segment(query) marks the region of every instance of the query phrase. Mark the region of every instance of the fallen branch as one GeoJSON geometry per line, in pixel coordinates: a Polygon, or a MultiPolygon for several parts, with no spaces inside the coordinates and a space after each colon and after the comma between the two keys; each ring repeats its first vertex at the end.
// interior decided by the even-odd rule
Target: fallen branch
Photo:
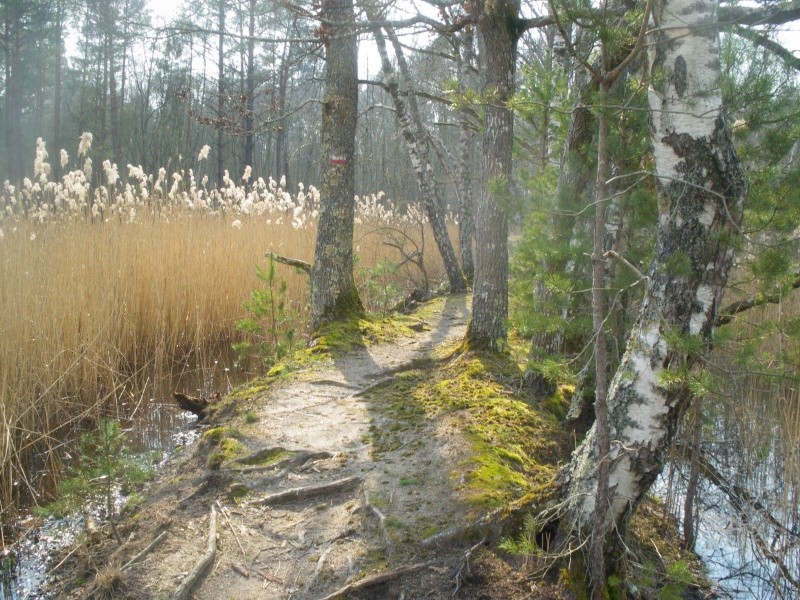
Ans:
{"type": "Polygon", "coordinates": [[[189,598],[193,589],[198,585],[205,576],[215,560],[216,554],[217,522],[215,508],[212,506],[210,513],[208,544],[206,552],[194,568],[191,573],[187,576],[171,598],[171,600],[185,600],[189,598]]]}
{"type": "Polygon", "coordinates": [[[433,562],[425,562],[402,566],[392,570],[374,575],[352,583],[345,586],[325,597],[321,600],[336,600],[348,594],[361,591],[396,579],[402,576],[430,566],[433,562]]]}
{"type": "Polygon", "coordinates": [[[233,571],[234,571],[241,576],[247,579],[249,579],[250,575],[250,573],[244,568],[233,562],[230,566],[233,571]]]}
{"type": "Polygon", "coordinates": [[[325,494],[334,493],[350,489],[360,484],[362,480],[358,477],[353,476],[327,483],[290,489],[285,491],[272,494],[260,499],[248,502],[249,505],[259,505],[263,506],[283,502],[308,498],[325,494]]]}
{"type": "Polygon", "coordinates": [[[261,576],[264,580],[280,585],[284,585],[284,579],[274,575],[268,573],[262,569],[255,569],[255,572],[261,576]]]}
{"type": "Polygon", "coordinates": [[[312,267],[310,263],[297,259],[281,256],[271,252],[264,255],[280,263],[299,269],[310,275],[312,267]]]}
{"type": "Polygon", "coordinates": [[[167,536],[167,531],[164,531],[156,537],[150,544],[137,554],[121,567],[121,570],[124,571],[131,567],[155,549],[167,536]]]}

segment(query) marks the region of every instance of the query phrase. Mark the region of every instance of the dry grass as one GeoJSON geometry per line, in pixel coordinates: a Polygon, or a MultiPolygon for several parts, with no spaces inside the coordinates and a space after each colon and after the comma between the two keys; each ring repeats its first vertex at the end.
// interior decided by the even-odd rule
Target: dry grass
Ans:
{"type": "MultiPolygon", "coordinates": [[[[232,181],[222,195],[182,183],[169,190],[155,178],[133,177],[127,190],[121,183],[90,190],[68,184],[27,184],[21,189],[4,188],[5,214],[0,215],[0,378],[0,515],[5,523],[21,499],[34,501],[54,490],[66,451],[63,442],[112,411],[117,393],[145,374],[154,378],[178,365],[207,363],[217,347],[229,347],[239,336],[235,322],[245,316],[242,304],[258,284],[254,266],[265,266],[267,251],[311,262],[316,228],[313,189],[308,192],[306,202],[292,201],[273,182],[237,187],[232,181]]],[[[360,267],[369,272],[382,258],[396,264],[403,260],[397,250],[383,244],[386,228],[402,228],[419,245],[422,232],[414,218],[385,215],[374,196],[360,202],[356,241],[360,267]]],[[[287,281],[286,302],[302,321],[307,313],[308,277],[281,266],[280,273],[287,281]]],[[[441,264],[428,248],[425,263],[433,279],[441,277],[441,264]]],[[[394,273],[392,284],[399,289],[409,286],[407,269],[394,273]]],[[[74,170],[71,181],[79,180],[82,172],[74,170]]]]}

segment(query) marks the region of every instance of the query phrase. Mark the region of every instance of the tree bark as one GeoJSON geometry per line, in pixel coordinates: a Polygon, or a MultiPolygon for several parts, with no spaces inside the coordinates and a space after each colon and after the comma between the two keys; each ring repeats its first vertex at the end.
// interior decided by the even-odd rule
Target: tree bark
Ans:
{"type": "Polygon", "coordinates": [[[467,347],[476,350],[500,351],[505,348],[507,337],[508,299],[508,220],[506,208],[509,201],[512,172],[513,130],[513,113],[506,104],[514,92],[516,45],[520,34],[518,27],[519,0],[499,0],[494,2],[486,2],[479,13],[478,29],[485,48],[485,72],[483,90],[485,99],[483,151],[485,159],[486,186],[482,191],[477,209],[476,238],[477,246],[472,311],[472,316],[466,336],[467,347]]]}
{"type": "MultiPolygon", "coordinates": [[[[401,96],[399,83],[389,58],[384,37],[381,28],[375,27],[373,33],[381,58],[383,73],[386,80],[386,86],[393,101],[399,127],[416,176],[418,187],[424,208],[447,273],[451,291],[462,292],[466,290],[466,281],[459,265],[450,240],[430,158],[429,143],[412,92],[408,93],[408,107],[401,96]]],[[[398,42],[395,46],[398,61],[401,61],[402,51],[398,42]]],[[[377,20],[377,16],[370,14],[370,19],[377,20]]]]}
{"type": "MultiPolygon", "coordinates": [[[[471,123],[469,112],[462,99],[462,105],[458,110],[459,136],[459,159],[456,186],[459,198],[459,242],[462,271],[469,282],[473,281],[475,272],[473,249],[473,242],[475,234],[473,184],[474,154],[474,143],[476,136],[471,123]]],[[[462,35],[456,49],[458,64],[458,93],[463,96],[470,86],[468,82],[472,79],[469,75],[473,54],[474,35],[472,28],[467,28],[462,35]]]]}
{"type": "Polygon", "coordinates": [[[224,36],[226,9],[225,0],[219,0],[218,7],[218,26],[219,30],[218,41],[218,75],[217,98],[217,141],[216,145],[217,173],[217,188],[221,190],[224,185],[224,176],[225,144],[222,120],[224,109],[225,90],[224,83],[224,36]]]}
{"type": "MultiPolygon", "coordinates": [[[[56,7],[56,37],[55,58],[53,113],[53,143],[52,150],[55,156],[58,156],[61,149],[61,109],[63,49],[64,48],[63,39],[63,12],[64,14],[63,0],[57,0],[56,7]]],[[[53,180],[58,181],[61,170],[60,160],[53,160],[53,180]]]]}
{"type": "MultiPolygon", "coordinates": [[[[594,519],[590,550],[590,569],[592,581],[592,595],[595,600],[604,600],[606,577],[606,566],[604,542],[606,522],[605,518],[609,499],[608,462],[606,458],[610,451],[607,396],[607,349],[604,329],[605,311],[605,264],[604,253],[606,182],[608,174],[608,103],[611,81],[604,81],[601,87],[598,126],[598,150],[595,205],[592,263],[592,318],[594,338],[595,372],[595,408],[596,432],[599,456],[594,519]]],[[[600,55],[605,56],[605,44],[600,55]]]]}
{"type": "MultiPolygon", "coordinates": [[[[717,81],[720,72],[718,35],[714,23],[716,4],[677,0],[663,0],[654,11],[655,28],[649,41],[652,81],[650,93],[651,139],[660,189],[659,218],[655,256],[649,272],[649,283],[624,356],[610,386],[608,400],[610,441],[608,510],[606,518],[608,555],[616,547],[618,536],[611,531],[624,529],[631,514],[661,471],[680,419],[691,397],[685,385],[665,383],[666,373],[685,373],[710,348],[711,335],[732,261],[732,242],[739,230],[747,184],[724,119],[717,81]]],[[[586,537],[593,523],[599,463],[598,432],[595,424],[560,476],[566,503],[561,522],[561,531],[586,537]]]]}
{"type": "Polygon", "coordinates": [[[244,126],[245,131],[244,154],[244,165],[254,167],[254,111],[255,81],[254,77],[255,69],[255,22],[256,0],[249,0],[249,12],[247,52],[246,91],[245,89],[246,99],[244,126]]]}
{"type": "Polygon", "coordinates": [[[322,20],[337,26],[323,25],[322,30],[325,53],[325,90],[323,105],[321,141],[322,159],[321,203],[315,253],[312,269],[311,312],[312,328],[317,331],[321,325],[362,313],[363,309],[353,278],[354,176],[355,144],[358,104],[357,34],[350,24],[354,21],[353,0],[323,0],[321,14],[322,20]]]}

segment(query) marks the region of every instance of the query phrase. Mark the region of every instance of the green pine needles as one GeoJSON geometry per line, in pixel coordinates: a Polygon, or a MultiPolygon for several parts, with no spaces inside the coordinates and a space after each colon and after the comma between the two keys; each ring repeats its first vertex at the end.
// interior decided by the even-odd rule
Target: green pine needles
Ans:
{"type": "Polygon", "coordinates": [[[250,301],[243,304],[250,316],[237,321],[237,329],[245,333],[248,338],[232,346],[242,360],[256,359],[265,365],[273,364],[282,358],[294,348],[296,330],[295,326],[299,316],[289,309],[286,302],[287,288],[286,280],[277,276],[275,261],[271,256],[266,270],[256,266],[256,274],[264,287],[251,291],[250,301]]]}

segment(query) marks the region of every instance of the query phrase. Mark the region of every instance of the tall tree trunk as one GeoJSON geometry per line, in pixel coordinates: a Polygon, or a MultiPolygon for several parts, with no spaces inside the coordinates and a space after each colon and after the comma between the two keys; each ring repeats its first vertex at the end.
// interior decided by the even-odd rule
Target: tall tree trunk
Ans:
{"type": "MultiPolygon", "coordinates": [[[[713,27],[716,4],[681,0],[663,0],[653,13],[657,26],[649,41],[652,79],[650,95],[651,139],[661,194],[655,256],[649,272],[649,283],[623,359],[610,385],[608,400],[610,451],[608,456],[609,496],[606,524],[607,556],[617,545],[619,536],[611,531],[624,529],[631,514],[663,468],[674,434],[691,396],[680,382],[665,384],[664,373],[685,373],[710,347],[712,331],[732,261],[733,241],[739,230],[747,184],[724,119],[718,84],[720,64],[717,32],[713,27]],[[690,352],[687,348],[704,348],[690,352]]],[[[588,535],[593,524],[600,458],[598,432],[596,423],[561,474],[566,503],[561,523],[563,530],[582,536],[588,535]]]]}
{"type": "MultiPolygon", "coordinates": [[[[54,62],[55,69],[54,74],[53,127],[53,142],[52,151],[57,157],[61,149],[61,136],[62,74],[63,52],[63,4],[64,0],[57,0],[56,7],[56,40],[54,62]]],[[[56,159],[53,164],[54,180],[58,181],[61,169],[60,160],[56,159]]]]}
{"type": "MultiPolygon", "coordinates": [[[[450,240],[430,158],[429,142],[415,103],[412,103],[413,93],[408,93],[409,102],[407,107],[401,96],[399,83],[389,58],[384,37],[380,28],[374,28],[373,33],[381,58],[383,71],[388,91],[393,101],[398,122],[416,177],[418,187],[424,208],[447,273],[451,291],[461,292],[466,290],[466,282],[460,268],[450,240]]],[[[398,62],[402,53],[399,43],[395,46],[398,62]]],[[[370,15],[370,19],[377,20],[377,15],[370,15]]]]}
{"type": "Polygon", "coordinates": [[[255,38],[255,24],[256,0],[249,0],[249,13],[247,49],[246,94],[246,100],[244,126],[245,130],[244,157],[244,165],[254,167],[254,110],[255,80],[254,76],[255,70],[255,38]]]}
{"type": "Polygon", "coordinates": [[[226,5],[224,0],[219,0],[218,7],[218,27],[219,31],[218,40],[218,76],[217,99],[217,178],[217,188],[222,189],[224,185],[225,140],[224,137],[224,130],[222,122],[224,110],[225,89],[224,84],[224,35],[226,11],[226,5]]]}
{"type": "Polygon", "coordinates": [[[702,399],[699,395],[692,399],[693,408],[692,413],[692,442],[690,450],[690,469],[684,502],[683,519],[683,547],[693,552],[696,540],[695,535],[696,524],[694,517],[696,505],[696,497],[700,474],[700,467],[702,431],[702,399]]]}
{"type": "Polygon", "coordinates": [[[477,211],[476,234],[477,251],[471,321],[466,336],[467,344],[471,349],[497,351],[505,348],[507,337],[508,299],[508,220],[505,207],[509,201],[512,172],[513,130],[513,113],[506,105],[514,90],[516,47],[519,35],[518,24],[519,0],[497,0],[483,4],[478,23],[479,29],[485,48],[485,70],[483,90],[485,99],[483,152],[485,159],[486,186],[481,195],[477,211]]]}
{"type": "MultiPolygon", "coordinates": [[[[594,600],[604,600],[606,578],[605,543],[606,514],[609,497],[608,464],[606,458],[610,450],[607,397],[607,351],[605,330],[605,266],[604,253],[606,182],[608,175],[608,103],[611,81],[604,81],[601,87],[598,127],[598,151],[596,186],[592,263],[592,318],[594,338],[595,372],[595,408],[596,432],[599,456],[594,519],[590,549],[590,570],[592,581],[592,596],[594,600]]],[[[605,44],[602,44],[602,55],[605,59],[605,44]]]]}
{"type": "Polygon", "coordinates": [[[287,124],[285,118],[285,113],[289,71],[288,58],[291,54],[291,47],[288,42],[283,48],[280,65],[277,73],[278,79],[276,108],[277,110],[277,116],[280,120],[280,124],[277,129],[275,139],[275,174],[277,178],[283,175],[287,177],[287,186],[289,185],[288,178],[288,145],[286,139],[287,124]]]}
{"type": "MultiPolygon", "coordinates": [[[[476,138],[472,125],[468,108],[462,102],[458,110],[459,136],[459,159],[456,186],[459,199],[459,241],[462,270],[468,281],[473,281],[475,272],[473,250],[473,241],[475,233],[473,184],[474,172],[474,142],[476,138]]],[[[473,51],[473,28],[467,28],[460,39],[456,50],[458,62],[457,72],[458,82],[458,94],[463,95],[470,88],[473,51]]]]}
{"type": "Polygon", "coordinates": [[[362,313],[363,309],[353,277],[354,178],[355,138],[357,125],[358,97],[357,34],[351,24],[354,20],[353,0],[323,0],[321,9],[323,40],[325,51],[325,92],[323,100],[321,143],[321,204],[312,275],[311,306],[312,327],[315,331],[323,324],[362,313]]]}

